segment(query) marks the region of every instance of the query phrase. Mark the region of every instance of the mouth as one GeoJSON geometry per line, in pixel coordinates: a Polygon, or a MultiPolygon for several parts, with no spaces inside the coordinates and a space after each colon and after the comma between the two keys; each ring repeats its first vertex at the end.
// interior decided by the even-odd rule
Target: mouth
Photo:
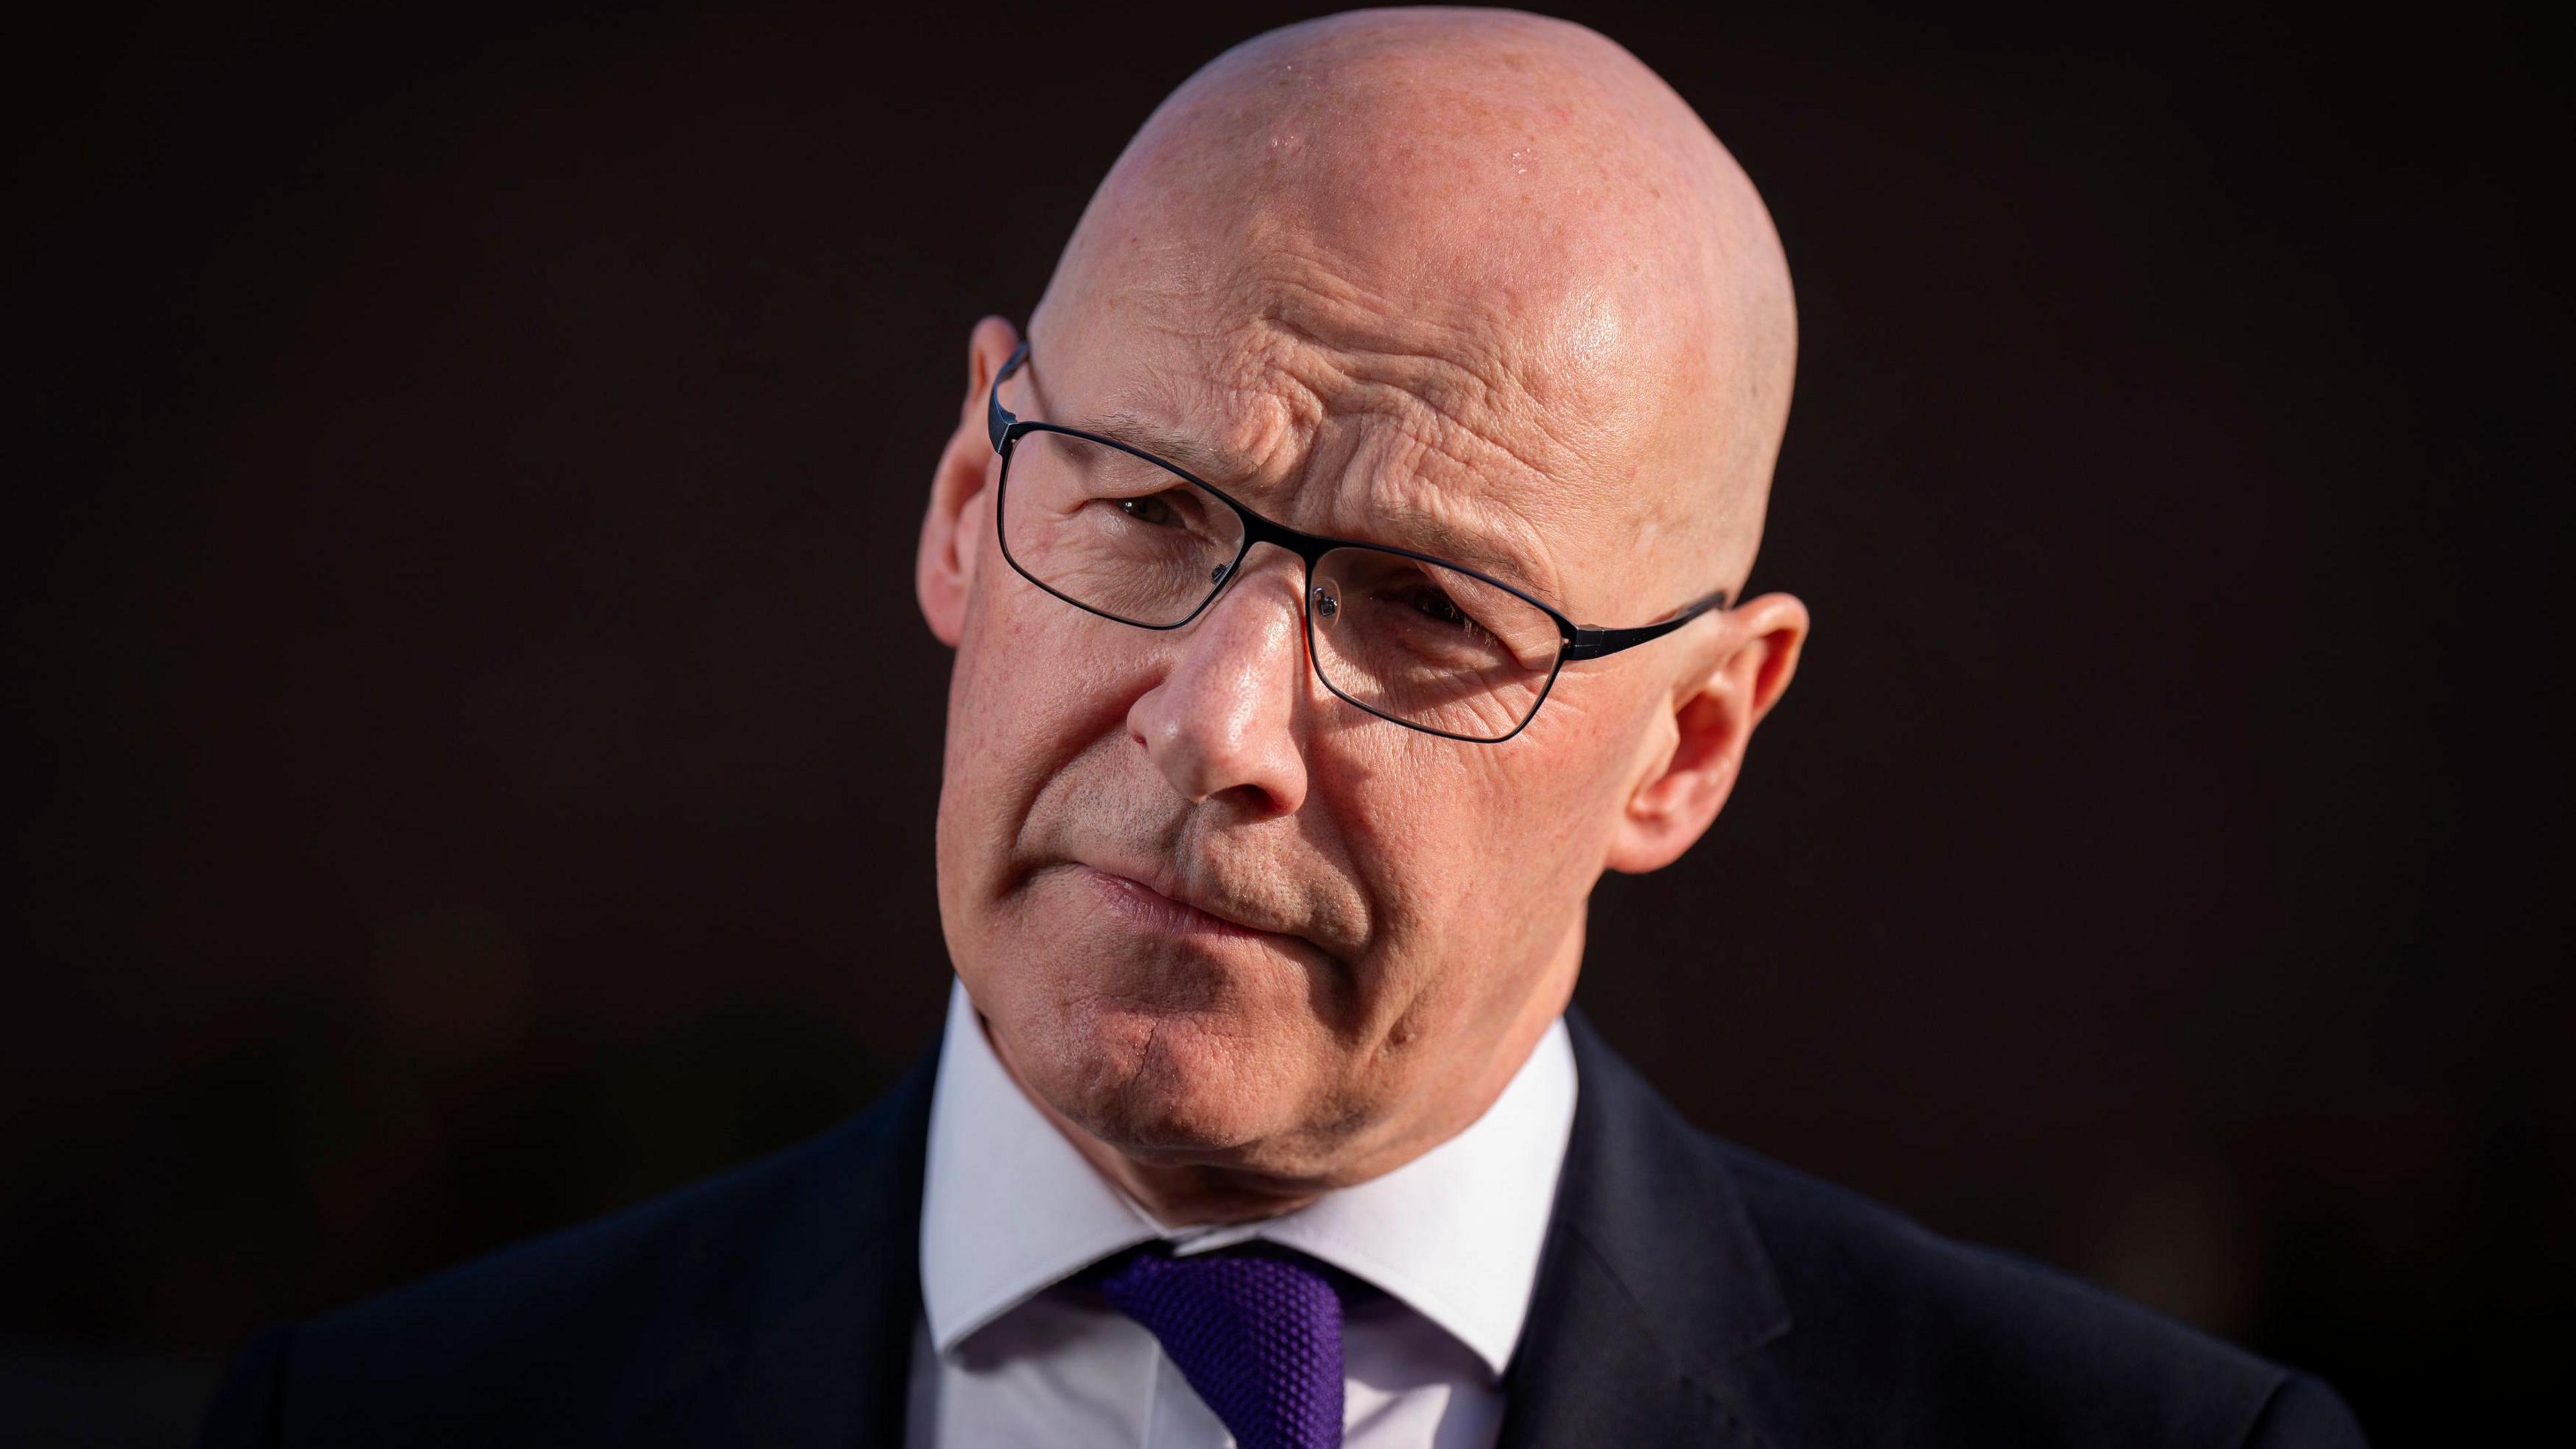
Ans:
{"type": "Polygon", "coordinates": [[[1235,939],[1264,942],[1275,946],[1315,948],[1303,937],[1250,924],[1197,903],[1170,895],[1130,876],[1084,864],[1076,864],[1073,871],[1115,911],[1156,934],[1207,939],[1235,939]]]}

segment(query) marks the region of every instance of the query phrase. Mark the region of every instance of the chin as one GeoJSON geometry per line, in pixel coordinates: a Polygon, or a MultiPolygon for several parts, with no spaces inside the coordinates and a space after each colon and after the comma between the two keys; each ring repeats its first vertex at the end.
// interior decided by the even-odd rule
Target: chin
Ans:
{"type": "Polygon", "coordinates": [[[1302,1033],[1282,1033],[1276,1021],[1252,1020],[1222,1005],[1186,1004],[1129,996],[1087,995],[1068,1001],[1052,1021],[1010,1034],[1026,1059],[1017,1062],[1030,1087],[1055,1110],[1094,1137],[1140,1158],[1198,1162],[1232,1161],[1297,1130],[1309,1084],[1302,1033]]]}
{"type": "Polygon", "coordinates": [[[1319,979],[1316,965],[1258,939],[1187,937],[1144,928],[1100,903],[1071,873],[1058,873],[1024,897],[974,955],[991,968],[971,973],[968,986],[1026,1087],[1055,1112],[1096,1139],[1143,1159],[1235,1162],[1301,1134],[1319,1097],[1326,1097],[1342,1050],[1326,1017],[1336,1007],[1333,982],[1319,979]]]}

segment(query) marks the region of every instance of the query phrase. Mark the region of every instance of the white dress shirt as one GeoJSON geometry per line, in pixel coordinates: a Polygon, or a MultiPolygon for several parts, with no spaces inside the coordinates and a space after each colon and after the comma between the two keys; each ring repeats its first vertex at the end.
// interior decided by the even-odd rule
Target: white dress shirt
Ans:
{"type": "Polygon", "coordinates": [[[1107,1255],[1160,1238],[1184,1255],[1257,1238],[1295,1248],[1384,1290],[1351,1306],[1345,1321],[1346,1449],[1490,1449],[1504,1409],[1500,1380],[1523,1328],[1573,1116],[1577,1073],[1564,1024],[1556,1021],[1491,1109],[1460,1134],[1392,1172],[1267,1221],[1220,1228],[1166,1228],[1087,1162],[1022,1092],[995,1055],[961,985],[953,991],[931,1109],[920,1246],[924,1314],[910,1375],[909,1449],[963,1449],[1005,1445],[1138,1446],[1142,1449],[1231,1449],[1235,1441],[1140,1324],[1061,1281],[1107,1255]]]}

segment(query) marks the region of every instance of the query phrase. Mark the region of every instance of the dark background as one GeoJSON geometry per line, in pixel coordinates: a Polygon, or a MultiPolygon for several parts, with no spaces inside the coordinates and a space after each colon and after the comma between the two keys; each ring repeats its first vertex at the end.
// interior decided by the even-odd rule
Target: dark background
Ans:
{"type": "MultiPolygon", "coordinates": [[[[262,1321],[321,1310],[509,1239],[590,1216],[812,1131],[864,1101],[931,1039],[946,982],[929,859],[946,660],[912,605],[913,534],[979,314],[1025,315],[1090,187],[1155,100],[1208,56],[1295,10],[1158,4],[1085,14],[969,4],[878,22],[842,6],[736,12],[216,6],[21,35],[12,47],[6,516],[9,871],[0,1102],[0,1428],[117,1443],[180,1437],[223,1354],[262,1321]]],[[[2567,888],[2570,389],[2565,86],[2533,26],[2448,6],[2384,33],[2353,19],[1995,13],[1931,22],[1806,6],[1576,11],[1660,69],[1728,141],[1771,200],[1800,285],[1804,363],[1758,584],[1808,598],[1817,639],[1716,832],[1672,871],[1603,885],[1582,1001],[1608,1035],[1702,1124],[1964,1235],[2016,1247],[2331,1378],[2384,1442],[2468,1437],[2463,1420],[2539,1403],[2576,1351],[2576,1025],[2567,888]]]]}

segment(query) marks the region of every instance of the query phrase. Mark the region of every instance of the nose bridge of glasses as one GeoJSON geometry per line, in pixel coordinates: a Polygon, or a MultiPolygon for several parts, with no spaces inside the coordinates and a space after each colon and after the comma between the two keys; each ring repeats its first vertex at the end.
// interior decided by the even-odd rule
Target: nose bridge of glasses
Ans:
{"type": "Polygon", "coordinates": [[[1324,553],[1337,546],[1335,542],[1275,522],[1228,498],[1245,532],[1244,555],[1247,560],[1252,546],[1266,543],[1299,558],[1310,572],[1324,553]]]}
{"type": "Polygon", "coordinates": [[[1250,570],[1254,551],[1265,544],[1298,560],[1299,567],[1292,591],[1301,614],[1312,605],[1316,566],[1325,554],[1339,545],[1334,542],[1268,520],[1237,503],[1235,508],[1245,530],[1245,539],[1236,561],[1219,580],[1220,595],[1233,584],[1234,576],[1250,570]]]}

